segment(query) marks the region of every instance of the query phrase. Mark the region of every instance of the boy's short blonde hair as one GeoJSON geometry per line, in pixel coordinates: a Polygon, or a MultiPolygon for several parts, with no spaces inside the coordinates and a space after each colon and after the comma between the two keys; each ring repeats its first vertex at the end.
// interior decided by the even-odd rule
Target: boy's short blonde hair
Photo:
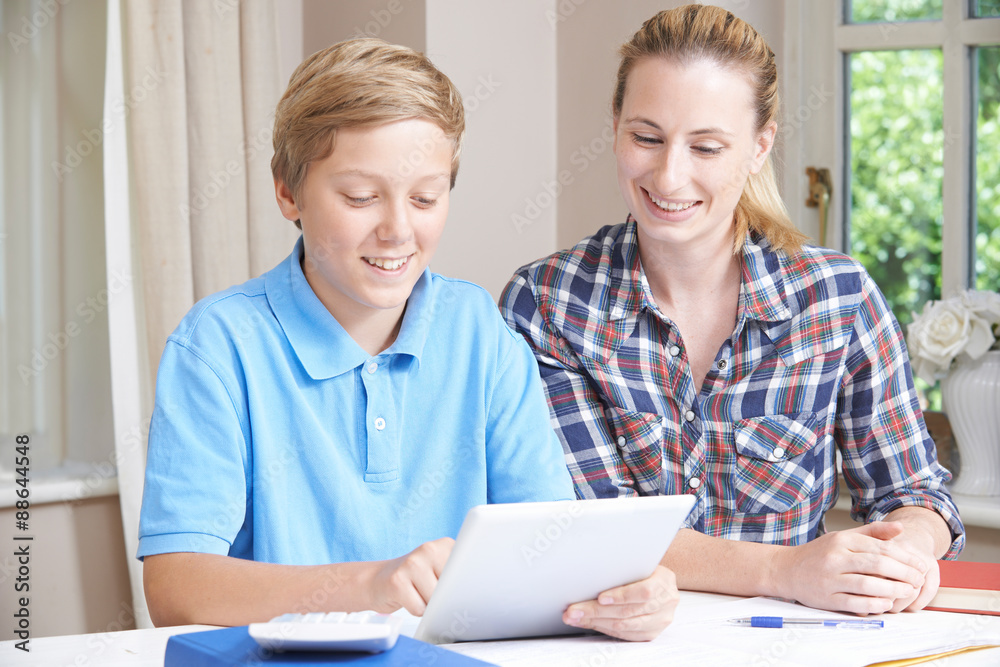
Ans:
{"type": "Polygon", "coordinates": [[[404,46],[392,45],[376,38],[361,38],[344,41],[313,54],[297,67],[276,110],[273,138],[274,154],[271,163],[273,177],[286,185],[297,201],[310,163],[327,157],[333,152],[337,128],[379,125],[406,119],[424,119],[437,125],[454,144],[451,174],[451,187],[455,182],[465,125],[463,103],[459,92],[449,78],[436,68],[426,56],[404,46]]]}

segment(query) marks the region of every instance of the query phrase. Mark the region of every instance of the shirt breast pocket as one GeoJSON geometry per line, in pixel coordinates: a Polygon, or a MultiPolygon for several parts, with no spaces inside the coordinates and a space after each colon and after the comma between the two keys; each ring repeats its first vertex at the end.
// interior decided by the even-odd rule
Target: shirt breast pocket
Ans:
{"type": "Polygon", "coordinates": [[[819,439],[816,416],[812,412],[787,415],[774,415],[744,419],[735,423],[734,440],[737,463],[734,481],[737,508],[740,512],[753,514],[786,512],[808,498],[815,485],[818,465],[824,465],[822,454],[816,446],[819,439]]]}
{"type": "Polygon", "coordinates": [[[647,494],[660,492],[660,468],[662,461],[663,417],[656,413],[628,411],[617,407],[609,407],[605,411],[615,444],[623,460],[642,492],[647,494]]]}

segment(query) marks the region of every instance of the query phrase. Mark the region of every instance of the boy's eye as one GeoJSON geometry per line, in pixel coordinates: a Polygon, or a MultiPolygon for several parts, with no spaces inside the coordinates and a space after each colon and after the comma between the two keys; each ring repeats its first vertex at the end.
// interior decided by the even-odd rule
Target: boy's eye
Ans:
{"type": "Polygon", "coordinates": [[[429,208],[437,204],[437,200],[426,197],[416,196],[412,198],[415,203],[420,206],[424,208],[429,208]]]}
{"type": "Polygon", "coordinates": [[[369,204],[374,201],[375,197],[373,196],[354,197],[347,195],[346,198],[351,205],[356,206],[364,206],[369,204]]]}

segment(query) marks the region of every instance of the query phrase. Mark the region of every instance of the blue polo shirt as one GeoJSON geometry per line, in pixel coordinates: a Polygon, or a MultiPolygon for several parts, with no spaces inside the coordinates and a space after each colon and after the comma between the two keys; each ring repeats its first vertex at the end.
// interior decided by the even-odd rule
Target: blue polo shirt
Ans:
{"type": "Polygon", "coordinates": [[[523,340],[508,329],[488,293],[474,285],[424,271],[410,296],[397,339],[390,348],[373,358],[357,345],[313,293],[301,271],[301,238],[290,256],[267,274],[200,301],[168,339],[159,367],[140,522],[138,557],[169,552],[203,552],[284,564],[312,564],[389,559],[403,555],[424,542],[446,536],[455,537],[468,508],[485,503],[570,499],[575,497],[559,441],[552,430],[534,356],[523,340]]]}

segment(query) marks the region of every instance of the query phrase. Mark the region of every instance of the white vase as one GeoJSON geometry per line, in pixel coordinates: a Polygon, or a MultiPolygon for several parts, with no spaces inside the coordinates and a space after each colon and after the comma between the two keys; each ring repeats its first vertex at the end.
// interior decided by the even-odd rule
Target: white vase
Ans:
{"type": "Polygon", "coordinates": [[[1000,349],[988,352],[977,360],[960,362],[942,382],[944,409],[948,416],[960,457],[960,470],[950,487],[952,492],[965,495],[1000,496],[1000,349]]]}

